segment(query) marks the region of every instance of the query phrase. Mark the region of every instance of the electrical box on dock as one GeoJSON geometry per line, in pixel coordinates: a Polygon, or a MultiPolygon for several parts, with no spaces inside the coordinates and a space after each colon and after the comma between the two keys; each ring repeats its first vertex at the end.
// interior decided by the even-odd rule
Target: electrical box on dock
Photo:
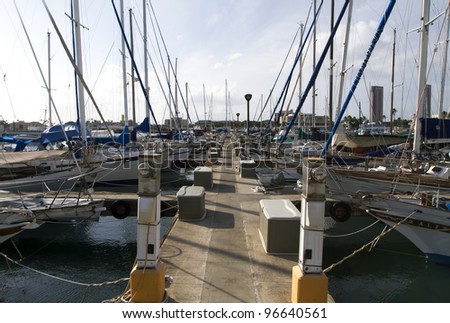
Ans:
{"type": "Polygon", "coordinates": [[[300,220],[301,216],[300,212],[290,200],[286,199],[271,200],[267,199],[264,199],[260,201],[261,212],[260,210],[260,222],[259,233],[266,253],[273,254],[297,254],[299,251],[299,238],[300,220]]]}

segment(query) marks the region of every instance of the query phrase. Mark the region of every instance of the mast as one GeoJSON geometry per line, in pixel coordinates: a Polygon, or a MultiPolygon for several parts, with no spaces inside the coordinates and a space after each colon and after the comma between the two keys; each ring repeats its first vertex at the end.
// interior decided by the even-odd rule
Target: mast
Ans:
{"type": "MultiPolygon", "coordinates": [[[[299,105],[294,113],[293,120],[297,118],[301,108],[304,102],[315,82],[318,74],[328,52],[329,48],[331,44],[331,41],[334,37],[347,8],[348,4],[350,0],[346,0],[343,6],[333,29],[329,37],[321,55],[319,58],[318,63],[307,85],[300,101],[299,105]]],[[[283,144],[293,124],[294,123],[289,123],[285,130],[285,132],[282,137],[279,143],[280,147],[283,144]]]]}
{"type": "Polygon", "coordinates": [[[207,125],[207,119],[206,102],[205,86],[203,83],[203,95],[204,115],[205,119],[204,120],[204,125],[206,131],[207,125]]]}
{"type": "MultiPolygon", "coordinates": [[[[315,81],[312,86],[312,127],[315,127],[315,114],[316,108],[315,106],[316,100],[315,101],[316,93],[315,81]]],[[[315,70],[316,66],[316,30],[317,25],[315,20],[314,19],[313,39],[313,70],[315,70]]],[[[317,13],[316,2],[316,0],[314,0],[314,15],[318,14],[317,13]]]]}
{"type": "Polygon", "coordinates": [[[449,5],[446,10],[446,29],[445,42],[443,54],[442,72],[441,79],[441,86],[439,102],[439,117],[442,117],[445,88],[445,83],[447,64],[447,55],[448,51],[449,35],[450,22],[449,11],[450,2],[449,0],[449,5]]]}
{"type": "MultiPolygon", "coordinates": [[[[336,107],[336,121],[340,113],[341,106],[342,102],[343,91],[345,76],[347,69],[346,65],[348,48],[350,28],[351,24],[352,10],[353,4],[353,0],[349,1],[347,16],[347,22],[345,34],[343,53],[342,63],[341,70],[339,74],[340,78],[338,100],[336,107]]],[[[331,145],[333,150],[336,145],[336,143],[339,139],[338,136],[344,135],[344,130],[342,126],[341,126],[336,129],[334,136],[333,134],[331,145]]]]}
{"type": "Polygon", "coordinates": [[[52,125],[52,110],[51,105],[52,101],[51,92],[51,62],[50,43],[50,32],[47,33],[48,39],[48,89],[47,87],[48,93],[48,97],[49,101],[48,105],[49,119],[48,118],[49,123],[49,127],[53,126],[52,125]]]}
{"type": "MultiPolygon", "coordinates": [[[[299,62],[299,66],[298,85],[298,95],[299,103],[300,103],[302,95],[302,68],[303,70],[302,61],[302,53],[300,53],[299,62]]],[[[304,31],[304,24],[301,23],[300,26],[300,42],[299,47],[300,49],[303,43],[304,31]]],[[[299,112],[299,115],[297,119],[298,124],[298,128],[300,128],[300,123],[301,115],[299,112]]]]}
{"type": "Polygon", "coordinates": [[[396,37],[396,31],[395,27],[393,31],[394,33],[394,38],[392,52],[392,65],[391,76],[390,103],[390,132],[392,135],[393,129],[393,120],[394,108],[393,104],[394,100],[394,82],[395,76],[394,78],[395,64],[395,57],[396,37]]]}
{"type": "Polygon", "coordinates": [[[335,122],[331,133],[327,140],[323,149],[322,148],[321,157],[325,156],[325,155],[337,129],[339,128],[341,120],[356,89],[363,74],[369,60],[377,43],[392,12],[394,6],[397,0],[390,0],[390,1],[380,22],[373,38],[372,39],[371,44],[368,50],[361,66],[358,72],[341,110],[335,122]]]}
{"type": "Polygon", "coordinates": [[[80,23],[79,4],[79,0],[74,0],[73,4],[74,8],[74,16],[75,34],[76,56],[76,63],[78,70],[79,74],[77,73],[78,94],[79,106],[79,123],[82,142],[82,146],[87,147],[86,127],[85,106],[84,91],[84,87],[82,83],[81,78],[83,78],[83,72],[82,51],[81,46],[80,23]]]}
{"type": "Polygon", "coordinates": [[[422,7],[421,31],[420,42],[419,65],[418,88],[417,103],[415,120],[414,127],[414,132],[413,151],[416,155],[420,153],[421,137],[421,125],[420,120],[424,115],[425,98],[426,84],[426,66],[427,58],[429,18],[430,14],[430,0],[423,0],[422,7]]]}
{"type": "Polygon", "coordinates": [[[337,106],[336,111],[336,119],[338,115],[339,115],[342,102],[343,91],[344,81],[344,77],[347,69],[346,65],[348,48],[349,36],[351,21],[352,14],[353,0],[350,0],[348,9],[347,18],[347,22],[345,35],[342,64],[340,75],[340,82],[339,89],[337,106]]]}
{"type": "MultiPolygon", "coordinates": [[[[133,127],[137,126],[136,125],[136,118],[135,97],[135,82],[134,69],[132,60],[130,60],[131,70],[131,79],[132,99],[132,109],[133,127]]],[[[130,39],[131,55],[133,58],[134,54],[134,47],[133,34],[132,13],[132,8],[129,9],[130,30],[130,39]]]]}
{"type": "MultiPolygon", "coordinates": [[[[124,121],[125,131],[129,125],[128,108],[127,82],[126,66],[125,45],[124,37],[121,37],[121,42],[122,64],[122,72],[123,84],[124,106],[124,121]]],[[[120,1],[121,19],[123,26],[125,22],[124,15],[124,5],[123,0],[120,1]]]]}
{"type": "Polygon", "coordinates": [[[228,93],[227,80],[225,80],[225,128],[228,129],[228,93]]]}
{"type": "MultiPolygon", "coordinates": [[[[333,56],[334,46],[334,40],[333,40],[330,46],[330,60],[329,64],[330,64],[329,85],[329,119],[330,126],[331,128],[333,116],[332,118],[333,104],[333,69],[334,65],[333,60],[334,60],[333,56]]],[[[331,11],[330,26],[330,30],[334,29],[333,28],[334,22],[334,0],[331,0],[331,11]]]]}
{"type": "MultiPolygon", "coordinates": [[[[144,52],[144,82],[145,86],[146,96],[149,97],[148,73],[148,69],[147,48],[147,33],[146,4],[146,0],[143,0],[143,30],[144,36],[143,34],[144,52]]],[[[146,103],[146,116],[148,119],[150,124],[150,108],[148,100],[146,103]]],[[[151,133],[151,129],[149,126],[150,131],[151,133]]]]}
{"type": "MultiPolygon", "coordinates": [[[[174,101],[175,121],[175,125],[177,129],[180,133],[179,134],[181,135],[182,126],[179,118],[178,99],[178,90],[176,85],[177,81],[178,65],[178,58],[175,58],[175,62],[174,81],[174,101]]],[[[170,59],[169,61],[169,67],[170,65],[170,59]]]]}

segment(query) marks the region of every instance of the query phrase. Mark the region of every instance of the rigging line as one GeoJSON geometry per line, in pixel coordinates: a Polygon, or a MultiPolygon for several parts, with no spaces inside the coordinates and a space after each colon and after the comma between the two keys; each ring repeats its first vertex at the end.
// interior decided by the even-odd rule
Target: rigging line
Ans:
{"type": "MultiPolygon", "coordinates": [[[[317,11],[314,15],[314,17],[303,43],[297,52],[297,54],[289,75],[284,87],[283,92],[284,92],[287,86],[288,82],[290,82],[290,80],[301,55],[306,44],[308,40],[315,25],[323,4],[323,0],[322,0],[317,11]]],[[[281,99],[281,97],[280,97],[277,102],[275,106],[274,110],[270,119],[269,120],[269,124],[275,114],[277,107],[278,106],[281,99]]],[[[283,143],[291,127],[291,125],[289,125],[287,131],[283,136],[282,141],[280,142],[280,146],[283,143]]],[[[297,110],[293,119],[294,121],[297,117],[298,113],[299,112],[297,107],[297,110]]]]}
{"type": "MultiPolygon", "coordinates": [[[[181,99],[186,111],[188,120],[192,123],[189,113],[183,93],[179,85],[178,78],[177,74],[175,73],[174,68],[170,59],[170,57],[169,60],[169,64],[173,74],[175,75],[175,84],[180,94],[181,99]]],[[[169,53],[163,36],[161,31],[160,26],[153,7],[151,1],[151,0],[148,1],[148,2],[153,14],[161,39],[163,43],[166,54],[169,57],[169,53]]],[[[153,25],[153,21],[152,19],[152,23],[153,25]]]]}
{"type": "MultiPolygon", "coordinates": [[[[142,40],[144,40],[144,37],[143,32],[140,27],[138,22],[135,16],[135,12],[133,12],[133,18],[139,34],[142,40]]],[[[157,51],[154,44],[151,40],[147,39],[148,40],[150,41],[151,46],[152,46],[154,51],[157,52],[157,51]]],[[[157,63],[159,64],[159,68],[163,70],[165,70],[165,66],[161,66],[161,63],[158,59],[157,63]]],[[[148,48],[147,50],[147,56],[151,61],[152,59],[148,48]]],[[[153,62],[152,65],[156,75],[156,67],[155,69],[153,62]]]]}
{"type": "MultiPolygon", "coordinates": [[[[416,116],[420,116],[422,114],[419,114],[419,110],[422,109],[424,104],[423,101],[426,94],[426,88],[425,86],[422,92],[423,93],[419,93],[420,98],[419,98],[418,102],[422,102],[422,107],[417,103],[415,114],[416,117],[412,120],[410,131],[411,137],[412,135],[413,130],[414,132],[415,123],[420,122],[419,118],[416,116]]],[[[428,66],[427,71],[425,78],[425,84],[427,84],[431,73],[433,64],[434,64],[434,60],[436,56],[437,50],[432,50],[432,53],[430,62],[428,66]]],[[[441,34],[443,30],[445,24],[442,24],[440,30],[438,34],[437,39],[441,39],[441,34]]],[[[426,26],[427,29],[430,26],[426,26]]]]}
{"type": "Polygon", "coordinates": [[[373,51],[384,29],[386,23],[390,15],[395,4],[396,0],[391,0],[380,22],[376,32],[374,36],[361,66],[358,72],[341,110],[339,115],[334,124],[331,132],[321,153],[321,157],[323,157],[328,149],[334,134],[336,131],[347,108],[352,96],[355,91],[357,87],[373,51]]]}
{"type": "MultiPolygon", "coordinates": [[[[293,120],[296,120],[301,109],[311,89],[315,83],[317,77],[330,47],[333,39],[336,33],[342,19],[348,6],[350,0],[346,0],[344,4],[336,22],[331,32],[326,44],[320,57],[314,70],[310,80],[306,87],[298,106],[293,116],[293,120]]],[[[280,141],[280,147],[286,139],[289,132],[293,124],[294,123],[289,123],[286,128],[284,133],[280,141]]]]}
{"type": "Polygon", "coordinates": [[[158,133],[161,139],[163,137],[160,128],[153,110],[151,104],[150,105],[149,95],[144,85],[135,61],[134,56],[131,49],[122,24],[114,2],[114,0],[110,0],[113,7],[116,18],[120,27],[121,33],[126,45],[138,79],[139,83],[144,94],[147,105],[150,112],[155,123],[156,128],[158,133]]]}
{"type": "MultiPolygon", "coordinates": [[[[277,76],[267,98],[263,108],[259,117],[257,121],[259,121],[262,117],[262,115],[266,108],[268,104],[271,100],[272,98],[272,94],[284,68],[286,62],[289,55],[291,49],[289,49],[289,50],[277,76]]],[[[312,7],[312,2],[311,4],[308,13],[306,21],[305,25],[308,21],[311,13],[312,7]]],[[[299,28],[294,38],[295,39],[300,28],[299,28]]],[[[270,117],[268,124],[270,125],[271,119],[270,117]]]]}
{"type": "MultiPolygon", "coordinates": [[[[155,28],[155,24],[152,18],[151,14],[149,14],[150,19],[155,37],[159,55],[161,60],[162,68],[164,74],[167,82],[168,89],[170,100],[175,103],[175,100],[171,86],[170,81],[170,74],[168,74],[164,61],[164,59],[161,50],[155,28]]],[[[169,101],[167,101],[168,107],[170,114],[170,118],[173,118],[175,121],[175,125],[177,129],[180,129],[180,124],[178,116],[178,109],[176,105],[177,104],[174,104],[174,111],[172,111],[171,105],[169,101]]],[[[169,55],[166,49],[166,53],[169,66],[171,66],[170,56],[169,55]]],[[[161,88],[165,96],[165,92],[161,85],[161,88]]],[[[173,73],[175,76],[175,80],[176,78],[176,73],[174,72],[173,73]]],[[[150,55],[148,52],[148,56],[150,57],[150,55]]]]}
{"type": "Polygon", "coordinates": [[[197,110],[194,99],[193,98],[190,87],[188,86],[190,85],[187,85],[189,94],[190,94],[191,100],[194,107],[194,109],[197,119],[197,121],[200,121],[197,110]]]}
{"type": "MultiPolygon", "coordinates": [[[[162,94],[166,102],[167,106],[170,106],[169,100],[165,92],[159,74],[155,72],[157,70],[153,60],[148,50],[146,54],[149,59],[155,73],[156,79],[157,77],[158,84],[162,92],[162,94]]],[[[136,25],[138,29],[139,35],[140,33],[141,38],[143,38],[143,36],[142,32],[139,27],[133,12],[133,18],[135,19],[136,25]]],[[[172,111],[169,112],[172,114],[172,111]]]]}
{"type": "Polygon", "coordinates": [[[6,91],[11,108],[14,118],[14,120],[17,120],[17,116],[16,116],[14,107],[13,103],[8,86],[6,82],[6,75],[7,75],[1,67],[0,68],[2,76],[3,74],[3,79],[6,91]]]}
{"type": "MultiPolygon", "coordinates": [[[[289,57],[289,56],[297,38],[298,32],[299,34],[300,27],[299,27],[296,32],[290,46],[288,51],[283,61],[282,65],[273,85],[271,89],[270,90],[269,95],[259,116],[256,121],[260,121],[262,119],[262,115],[265,110],[275,88],[276,84],[277,84],[282,72],[289,57]]],[[[270,120],[274,114],[274,112],[273,111],[270,120]]],[[[282,93],[285,90],[283,89],[282,93]]],[[[278,101],[277,104],[278,106],[278,101]]],[[[276,111],[276,106],[275,109],[276,111]]]]}
{"type": "MultiPolygon", "coordinates": [[[[106,63],[111,53],[115,43],[113,40],[113,42],[104,61],[101,67],[97,77],[92,87],[92,91],[94,90],[97,83],[99,79],[101,74],[102,74],[103,70],[106,65],[106,63]]],[[[85,103],[85,107],[86,106],[90,99],[90,97],[88,97],[85,103]]]]}
{"type": "MultiPolygon", "coordinates": [[[[68,56],[69,60],[77,73],[78,77],[86,91],[91,99],[93,104],[106,127],[109,132],[112,133],[107,124],[94,98],[92,93],[89,88],[81,72],[76,64],[74,59],[71,54],[57,25],[49,9],[46,4],[45,0],[43,0],[43,4],[45,8],[51,22],[65,51],[67,56],[68,56]]],[[[115,142],[114,138],[112,137],[112,141],[115,142]]]]}
{"type": "MultiPolygon", "coordinates": [[[[48,84],[42,70],[32,44],[30,39],[26,28],[19,10],[15,1],[14,2],[15,8],[17,13],[19,17],[20,22],[32,51],[33,56],[37,65],[43,82],[46,89],[49,90],[48,84]]],[[[71,143],[68,138],[67,134],[64,130],[63,126],[60,127],[63,131],[64,136],[67,142],[72,155],[72,157],[79,172],[82,173],[82,172],[77,159],[71,143]]],[[[61,125],[62,125],[62,122],[59,114],[55,104],[52,97],[50,97],[51,104],[56,114],[58,120],[61,125]]]]}

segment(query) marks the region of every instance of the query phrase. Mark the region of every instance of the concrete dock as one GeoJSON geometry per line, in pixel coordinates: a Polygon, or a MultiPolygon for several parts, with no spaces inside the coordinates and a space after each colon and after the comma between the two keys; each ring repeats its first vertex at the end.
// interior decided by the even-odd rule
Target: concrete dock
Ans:
{"type": "Polygon", "coordinates": [[[202,221],[192,222],[177,220],[163,244],[160,255],[161,259],[167,266],[167,273],[173,280],[167,291],[169,302],[192,303],[223,303],[238,302],[261,303],[285,303],[291,301],[292,267],[297,264],[298,255],[269,255],[265,253],[259,234],[260,199],[286,199],[299,200],[299,194],[285,195],[265,195],[252,189],[258,186],[256,178],[241,178],[239,174],[238,157],[234,157],[231,148],[225,150],[218,164],[213,166],[213,188],[206,190],[205,201],[207,215],[202,221]]]}

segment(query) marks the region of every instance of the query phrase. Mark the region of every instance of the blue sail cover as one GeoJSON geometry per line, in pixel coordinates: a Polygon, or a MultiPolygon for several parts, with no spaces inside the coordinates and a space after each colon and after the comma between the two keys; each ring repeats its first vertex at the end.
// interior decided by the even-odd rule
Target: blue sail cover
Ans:
{"type": "Polygon", "coordinates": [[[44,145],[54,142],[70,140],[74,138],[80,138],[80,133],[79,129],[76,125],[70,124],[65,124],[63,125],[56,125],[49,128],[43,131],[41,135],[41,143],[44,145]],[[66,133],[67,139],[66,138],[64,132],[66,133]]]}
{"type": "Polygon", "coordinates": [[[130,134],[128,126],[125,126],[122,132],[117,139],[117,141],[120,145],[124,146],[130,142],[130,134]]]}
{"type": "Polygon", "coordinates": [[[4,142],[16,145],[14,150],[15,152],[22,151],[23,151],[27,144],[31,142],[33,140],[27,139],[17,139],[13,137],[9,136],[1,136],[0,138],[0,142],[4,142]]]}
{"type": "Polygon", "coordinates": [[[422,126],[421,129],[421,133],[422,139],[426,142],[437,142],[441,143],[446,142],[450,142],[450,119],[428,118],[420,118],[419,120],[422,126]]]}
{"type": "Polygon", "coordinates": [[[145,133],[150,133],[149,119],[147,116],[140,125],[139,123],[138,129],[140,132],[145,133]]]}

